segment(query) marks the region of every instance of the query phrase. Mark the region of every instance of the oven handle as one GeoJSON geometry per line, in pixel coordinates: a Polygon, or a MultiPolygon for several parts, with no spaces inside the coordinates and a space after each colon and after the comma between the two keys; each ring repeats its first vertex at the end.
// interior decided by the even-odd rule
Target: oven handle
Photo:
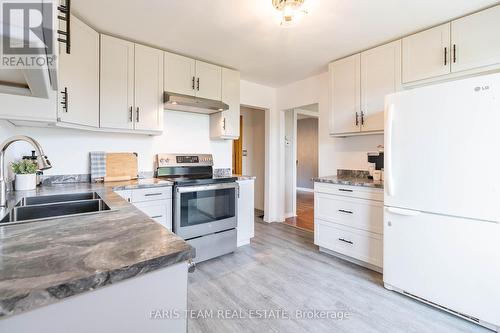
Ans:
{"type": "Polygon", "coordinates": [[[226,189],[237,189],[239,186],[237,182],[233,182],[235,183],[226,183],[216,184],[197,186],[191,186],[177,187],[176,190],[177,193],[187,193],[205,191],[213,190],[226,189]]]}

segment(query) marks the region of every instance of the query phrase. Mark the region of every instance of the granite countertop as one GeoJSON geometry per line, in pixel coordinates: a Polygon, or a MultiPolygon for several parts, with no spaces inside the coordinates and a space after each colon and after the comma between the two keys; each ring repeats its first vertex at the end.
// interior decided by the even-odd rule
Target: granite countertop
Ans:
{"type": "MultiPolygon", "coordinates": [[[[187,260],[194,256],[194,249],[182,239],[148,217],[112,191],[141,188],[168,186],[172,183],[155,179],[101,184],[91,184],[87,183],[44,186],[34,191],[24,192],[9,192],[9,208],[25,196],[29,196],[96,191],[112,210],[107,212],[12,225],[0,226],[0,318],[50,304],[71,296],[106,286],[187,260]]],[[[0,209],[0,219],[9,211],[0,209]]]]}
{"type": "Polygon", "coordinates": [[[348,170],[338,170],[337,175],[335,176],[318,177],[311,179],[315,182],[337,184],[342,185],[357,186],[364,187],[377,188],[384,189],[384,181],[376,181],[368,178],[368,171],[348,170]]]}

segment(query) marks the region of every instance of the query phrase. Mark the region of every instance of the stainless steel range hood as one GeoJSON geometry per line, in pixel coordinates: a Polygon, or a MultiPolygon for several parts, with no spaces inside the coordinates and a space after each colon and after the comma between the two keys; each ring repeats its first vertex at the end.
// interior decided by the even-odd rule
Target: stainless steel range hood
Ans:
{"type": "Polygon", "coordinates": [[[192,96],[166,92],[164,94],[164,109],[197,113],[208,114],[216,113],[222,111],[228,110],[229,106],[221,101],[206,99],[192,96]]]}

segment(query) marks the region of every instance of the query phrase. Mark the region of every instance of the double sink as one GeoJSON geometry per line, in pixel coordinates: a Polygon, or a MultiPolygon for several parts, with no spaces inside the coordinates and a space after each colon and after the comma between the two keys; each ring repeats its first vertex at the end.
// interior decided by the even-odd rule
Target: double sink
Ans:
{"type": "Polygon", "coordinates": [[[85,193],[77,193],[27,197],[23,198],[11,209],[7,215],[0,220],[0,226],[7,225],[44,220],[47,219],[68,217],[73,216],[111,211],[110,207],[106,204],[96,192],[87,192],[85,193]]]}

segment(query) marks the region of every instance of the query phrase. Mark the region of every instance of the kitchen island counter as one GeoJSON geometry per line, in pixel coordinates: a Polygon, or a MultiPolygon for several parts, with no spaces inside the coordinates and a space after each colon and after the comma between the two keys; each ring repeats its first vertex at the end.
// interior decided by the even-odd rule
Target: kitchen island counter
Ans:
{"type": "MultiPolygon", "coordinates": [[[[114,192],[114,190],[171,185],[171,183],[156,179],[100,184],[64,184],[41,187],[35,191],[9,193],[9,207],[14,206],[22,197],[69,193],[96,192],[112,210],[103,212],[9,225],[0,226],[0,318],[19,313],[57,302],[71,296],[77,295],[164,268],[191,259],[194,255],[194,249],[182,239],[154,221],[114,192]]],[[[0,219],[8,213],[8,209],[0,209],[0,219]]]]}

